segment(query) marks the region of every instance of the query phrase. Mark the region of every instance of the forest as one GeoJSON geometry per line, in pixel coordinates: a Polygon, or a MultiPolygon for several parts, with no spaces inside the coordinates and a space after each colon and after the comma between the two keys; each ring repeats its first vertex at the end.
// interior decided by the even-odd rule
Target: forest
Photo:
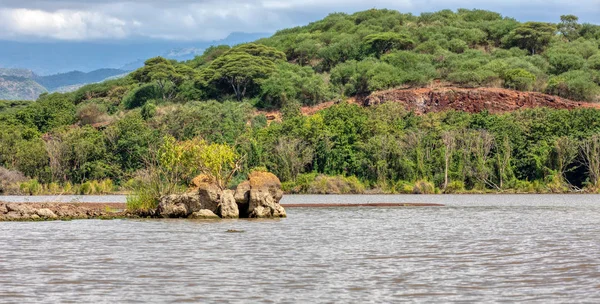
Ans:
{"type": "Polygon", "coordinates": [[[36,102],[0,101],[0,193],[101,193],[147,189],[149,180],[166,181],[176,186],[165,191],[172,192],[188,184],[196,174],[212,172],[227,188],[244,179],[251,170],[270,170],[281,179],[288,193],[391,193],[546,192],[598,191],[600,187],[600,111],[593,109],[556,110],[541,108],[498,114],[449,111],[417,115],[394,103],[365,107],[344,102],[349,98],[357,98],[384,89],[426,87],[434,83],[467,88],[491,87],[540,92],[579,101],[600,102],[600,25],[580,24],[576,16],[557,16],[557,23],[521,22],[490,11],[458,9],[413,15],[391,10],[371,10],[350,14],[336,13],[308,25],[279,31],[270,38],[236,46],[212,46],[204,54],[184,63],[158,57],[147,60],[143,67],[122,78],[85,86],[72,93],[43,94],[36,102]],[[334,100],[338,104],[311,115],[302,115],[300,108],[334,100]],[[268,120],[267,111],[281,112],[282,120],[268,120]]]}

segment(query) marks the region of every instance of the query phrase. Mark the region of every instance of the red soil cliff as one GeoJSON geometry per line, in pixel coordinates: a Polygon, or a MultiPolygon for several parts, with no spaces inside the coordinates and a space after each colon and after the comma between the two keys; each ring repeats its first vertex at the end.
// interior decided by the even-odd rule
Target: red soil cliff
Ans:
{"type": "Polygon", "coordinates": [[[526,108],[545,107],[557,109],[596,108],[600,109],[600,104],[573,101],[555,96],[532,92],[523,92],[504,89],[490,88],[477,88],[473,89],[455,88],[441,88],[437,89],[421,88],[420,89],[390,90],[375,92],[363,99],[363,105],[370,106],[388,102],[403,103],[406,108],[420,114],[424,113],[451,110],[463,111],[473,113],[480,112],[486,110],[492,113],[500,113],[513,111],[526,108]]]}

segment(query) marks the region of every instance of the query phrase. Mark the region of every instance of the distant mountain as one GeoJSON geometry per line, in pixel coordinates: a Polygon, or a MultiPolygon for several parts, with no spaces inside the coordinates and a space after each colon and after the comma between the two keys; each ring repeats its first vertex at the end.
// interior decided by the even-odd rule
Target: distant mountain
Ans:
{"type": "Polygon", "coordinates": [[[90,72],[100,69],[115,69],[132,70],[142,66],[145,60],[157,56],[161,56],[178,60],[188,60],[201,53],[209,46],[221,44],[233,45],[251,41],[270,36],[270,33],[233,33],[224,39],[210,42],[177,42],[161,40],[150,41],[132,40],[117,42],[107,42],[103,41],[91,42],[30,42],[0,41],[0,67],[26,69],[43,76],[74,71],[90,72]]]}
{"type": "Polygon", "coordinates": [[[56,91],[58,88],[76,85],[81,85],[103,81],[103,80],[114,76],[126,74],[127,71],[116,69],[101,69],[86,73],[79,71],[75,71],[47,76],[34,76],[33,79],[38,83],[43,86],[49,91],[56,91]]]}
{"type": "Polygon", "coordinates": [[[13,68],[0,68],[0,76],[11,76],[29,78],[33,78],[35,75],[32,70],[13,68]]]}
{"type": "Polygon", "coordinates": [[[86,84],[99,82],[116,77],[121,77],[127,75],[128,71],[116,69],[101,69],[86,73],[78,71],[47,76],[39,76],[29,70],[21,69],[0,69],[0,100],[35,100],[41,93],[48,92],[68,92],[73,91],[86,84]]]}
{"type": "Polygon", "coordinates": [[[47,91],[45,88],[33,80],[29,78],[13,76],[0,76],[0,100],[33,100],[37,99],[39,95],[47,91]]]}

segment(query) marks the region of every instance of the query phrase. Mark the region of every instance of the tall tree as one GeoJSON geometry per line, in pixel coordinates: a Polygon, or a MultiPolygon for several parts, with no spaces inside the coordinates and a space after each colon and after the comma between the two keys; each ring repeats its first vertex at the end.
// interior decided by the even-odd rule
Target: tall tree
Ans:
{"type": "Polygon", "coordinates": [[[285,54],[273,48],[262,45],[254,44],[246,44],[227,51],[221,56],[211,62],[203,72],[204,79],[209,82],[217,83],[222,82],[226,83],[231,89],[239,102],[246,96],[248,89],[255,85],[258,85],[272,73],[276,70],[276,62],[285,60],[285,54]]]}
{"type": "Polygon", "coordinates": [[[538,22],[527,22],[522,24],[513,30],[506,36],[503,39],[503,43],[507,46],[516,46],[527,50],[534,55],[545,48],[550,42],[556,31],[556,29],[554,25],[548,23],[538,22]]]}

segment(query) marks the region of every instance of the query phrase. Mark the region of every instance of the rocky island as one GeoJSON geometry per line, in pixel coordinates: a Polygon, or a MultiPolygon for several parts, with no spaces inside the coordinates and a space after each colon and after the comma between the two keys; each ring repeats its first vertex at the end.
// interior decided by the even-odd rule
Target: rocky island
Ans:
{"type": "Polygon", "coordinates": [[[203,219],[268,218],[279,218],[286,217],[286,211],[279,203],[283,195],[280,180],[272,173],[255,171],[249,174],[248,180],[239,184],[235,190],[221,189],[205,175],[200,175],[193,180],[193,185],[187,193],[169,195],[161,198],[158,208],[144,212],[123,210],[117,209],[117,204],[47,203],[0,203],[0,221],[30,221],[53,220],[90,219],[139,218],[178,218],[203,219]]]}

